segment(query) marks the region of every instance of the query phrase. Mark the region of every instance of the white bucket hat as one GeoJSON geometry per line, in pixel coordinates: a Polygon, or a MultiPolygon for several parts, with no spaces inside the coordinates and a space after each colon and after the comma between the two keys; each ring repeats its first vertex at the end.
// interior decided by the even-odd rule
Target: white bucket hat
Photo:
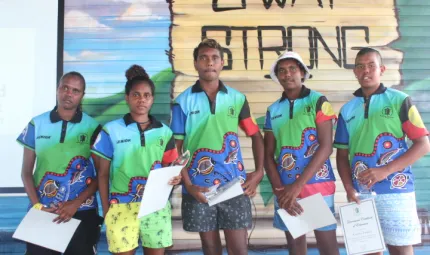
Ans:
{"type": "Polygon", "coordinates": [[[308,68],[304,63],[300,55],[295,52],[290,51],[286,51],[282,54],[281,54],[272,66],[270,72],[270,76],[272,79],[274,81],[280,84],[280,83],[276,75],[276,69],[277,65],[280,60],[289,59],[294,59],[300,63],[304,69],[305,70],[304,79],[305,80],[309,79],[310,77],[310,73],[308,68]]]}

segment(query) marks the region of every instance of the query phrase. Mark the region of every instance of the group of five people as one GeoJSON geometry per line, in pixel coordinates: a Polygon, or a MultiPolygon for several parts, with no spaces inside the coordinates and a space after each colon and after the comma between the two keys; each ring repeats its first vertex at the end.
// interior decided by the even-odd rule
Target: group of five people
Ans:
{"type": "MultiPolygon", "coordinates": [[[[222,255],[222,246],[219,230],[223,230],[228,254],[247,254],[247,231],[252,225],[251,201],[264,174],[265,169],[275,195],[274,227],[286,232],[289,254],[307,254],[306,235],[294,239],[275,210],[282,207],[291,215],[301,214],[303,210],[297,200],[320,192],[330,209],[334,212],[335,178],[329,158],[333,147],[337,148],[336,163],[349,201],[360,202],[356,194],[360,185],[365,185],[377,194],[375,200],[385,241],[391,254],[413,254],[412,245],[421,242],[421,228],[417,213],[411,164],[430,151],[427,131],[416,108],[406,94],[384,86],[380,81],[385,70],[379,51],[364,47],[356,56],[354,72],[360,85],[353,99],[345,104],[337,117],[326,97],[302,84],[311,74],[298,53],[286,52],[279,56],[270,71],[270,77],[284,88],[281,97],[268,107],[264,127],[264,139],[251,113],[248,102],[244,94],[225,84],[218,78],[224,65],[222,48],[214,39],[204,39],[194,50],[194,63],[199,79],[176,98],[173,103],[170,128],[149,114],[154,101],[155,85],[142,66],[133,65],[126,72],[125,99],[129,108],[129,113],[102,126],[82,111],[80,105],[85,92],[85,78],[80,74],[73,71],[62,76],[57,89],[57,105],[53,110],[33,118],[17,139],[24,147],[22,178],[25,189],[34,208],[57,214],[56,223],[67,222],[73,217],[82,221],[64,254],[95,254],[102,219],[99,215],[95,192],[99,189],[109,251],[115,254],[134,254],[140,239],[146,255],[164,254],[165,248],[173,246],[172,235],[171,208],[169,203],[163,209],[137,220],[140,203],[149,172],[172,164],[182,152],[188,150],[192,156],[180,175],[168,181],[172,185],[182,184],[182,217],[184,230],[199,233],[204,255],[222,255]],[[204,193],[213,185],[223,185],[239,178],[245,194],[209,207],[204,193]],[[251,138],[255,167],[255,172],[246,172],[238,135],[239,127],[251,138]],[[406,136],[413,142],[409,149],[406,136]],[[333,146],[333,130],[335,124],[336,132],[333,146]]],[[[335,224],[314,231],[320,254],[331,255],[339,254],[335,224]]],[[[27,254],[60,254],[42,247],[27,243],[27,254]]]]}

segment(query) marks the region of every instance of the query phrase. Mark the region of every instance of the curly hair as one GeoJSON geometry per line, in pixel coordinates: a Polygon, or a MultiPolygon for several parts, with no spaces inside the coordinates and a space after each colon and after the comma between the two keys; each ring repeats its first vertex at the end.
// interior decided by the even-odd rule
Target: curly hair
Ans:
{"type": "Polygon", "coordinates": [[[152,95],[154,95],[155,91],[155,85],[153,81],[152,81],[147,73],[143,67],[135,64],[130,67],[126,70],[125,75],[127,79],[127,82],[125,86],[125,92],[128,96],[133,86],[142,82],[145,82],[149,84],[151,91],[152,95]]]}

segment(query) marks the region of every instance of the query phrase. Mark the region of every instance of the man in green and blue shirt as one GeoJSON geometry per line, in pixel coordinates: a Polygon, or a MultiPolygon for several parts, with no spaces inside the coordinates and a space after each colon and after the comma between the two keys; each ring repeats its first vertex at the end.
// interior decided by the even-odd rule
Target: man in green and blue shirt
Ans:
{"type": "MultiPolygon", "coordinates": [[[[325,96],[306,87],[303,82],[310,77],[309,70],[299,55],[294,52],[286,52],[279,56],[271,69],[271,77],[274,81],[282,86],[283,90],[281,97],[270,106],[267,111],[264,129],[265,133],[264,139],[265,143],[265,168],[275,194],[275,208],[274,227],[284,231],[287,238],[289,253],[294,254],[306,254],[307,249],[306,240],[306,235],[294,239],[280,217],[277,210],[282,207],[292,216],[302,213],[302,209],[296,200],[316,194],[321,193],[330,209],[334,212],[335,179],[329,157],[332,152],[332,135],[333,123],[336,118],[331,105],[325,96]]],[[[318,248],[321,254],[339,254],[336,238],[336,223],[316,230],[315,234],[318,248]]]]}
{"type": "Polygon", "coordinates": [[[238,255],[247,254],[247,230],[251,225],[252,221],[251,206],[249,196],[255,195],[257,186],[263,175],[263,142],[259,129],[251,115],[249,106],[245,96],[238,91],[226,85],[219,80],[219,75],[224,65],[222,48],[214,39],[205,39],[194,49],[194,65],[199,75],[199,80],[176,98],[172,110],[172,116],[171,127],[174,133],[178,150],[189,150],[191,155],[190,162],[183,172],[183,187],[182,210],[183,226],[186,231],[199,232],[201,237],[204,254],[221,254],[222,250],[219,229],[224,229],[228,253],[238,255]],[[219,184],[223,185],[239,178],[246,194],[231,199],[210,207],[202,192],[208,191],[208,187],[219,184]],[[238,130],[239,125],[246,135],[252,137],[252,144],[256,164],[256,171],[247,175],[239,143],[238,130]]]}
{"type": "Polygon", "coordinates": [[[417,109],[412,103],[411,98],[404,93],[384,86],[380,81],[385,69],[379,52],[370,48],[363,48],[357,54],[354,71],[361,88],[354,92],[354,98],[343,106],[340,112],[336,132],[334,145],[337,149],[337,167],[348,197],[349,201],[358,201],[357,192],[366,193],[370,191],[376,193],[375,201],[385,241],[391,255],[413,254],[412,245],[421,243],[421,226],[418,218],[416,204],[414,188],[414,178],[411,171],[411,164],[430,151],[427,131],[417,109]],[[409,149],[406,137],[412,141],[412,145],[409,149]]]}

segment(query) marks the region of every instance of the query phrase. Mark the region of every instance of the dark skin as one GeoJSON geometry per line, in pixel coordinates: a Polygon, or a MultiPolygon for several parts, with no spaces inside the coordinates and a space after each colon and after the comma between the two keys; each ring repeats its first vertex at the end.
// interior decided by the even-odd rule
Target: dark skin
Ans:
{"type": "MultiPolygon", "coordinates": [[[[203,89],[211,101],[215,101],[219,88],[219,75],[224,65],[220,50],[204,47],[198,50],[197,60],[194,61],[194,65],[199,75],[199,81],[203,89]]],[[[264,151],[262,135],[258,132],[251,136],[253,153],[255,161],[255,167],[256,171],[247,174],[247,178],[245,182],[242,186],[244,189],[244,194],[251,197],[255,195],[257,187],[264,174],[263,169],[264,151]]],[[[225,229],[224,232],[228,254],[241,255],[247,254],[247,229],[230,230],[225,229]]],[[[206,232],[199,232],[204,254],[207,255],[222,255],[222,247],[220,235],[218,230],[206,232]]],[[[193,185],[185,167],[182,171],[182,177],[184,185],[188,192],[192,196],[201,203],[208,203],[203,193],[208,191],[208,188],[193,185]]],[[[179,152],[182,152],[183,146],[183,140],[176,140],[176,145],[179,152]]]]}
{"type": "MultiPolygon", "coordinates": [[[[289,185],[283,185],[279,174],[277,170],[277,165],[275,161],[276,138],[271,131],[266,131],[264,136],[265,150],[265,165],[266,173],[272,185],[273,192],[277,196],[278,200],[279,206],[287,211],[290,215],[295,216],[300,215],[304,210],[296,200],[305,185],[317,172],[332,153],[332,135],[333,123],[329,120],[316,124],[319,147],[299,178],[293,183],[289,185]]],[[[295,100],[299,97],[302,87],[302,80],[304,76],[304,72],[295,60],[291,59],[281,60],[278,64],[277,75],[278,79],[282,86],[287,97],[290,101],[295,100]]],[[[334,255],[339,253],[337,246],[336,230],[326,231],[319,231],[315,230],[315,236],[320,254],[334,255]]],[[[285,232],[288,245],[289,253],[297,255],[307,254],[307,249],[306,236],[304,235],[295,239],[291,236],[290,232],[285,232]]]]}
{"type": "MultiPolygon", "coordinates": [[[[149,122],[149,113],[154,101],[153,95],[149,85],[147,82],[142,82],[134,85],[131,89],[129,94],[125,96],[125,98],[129,106],[131,117],[137,122],[141,123],[148,122],[144,124],[140,124],[141,129],[144,130],[152,123],[149,122]]],[[[105,218],[109,208],[109,179],[111,162],[96,155],[94,156],[98,159],[95,161],[98,166],[98,179],[100,184],[99,191],[102,203],[103,215],[105,218]]],[[[150,248],[144,247],[144,255],[164,255],[165,248],[150,248]]],[[[179,184],[181,180],[181,176],[176,176],[169,181],[170,186],[179,184]]],[[[137,249],[134,249],[129,251],[120,253],[113,253],[117,255],[134,255],[137,249]]]]}
{"type": "MultiPolygon", "coordinates": [[[[370,188],[376,183],[387,178],[390,174],[401,171],[408,166],[413,164],[420,158],[430,151],[430,144],[427,136],[412,140],[412,145],[407,152],[398,158],[381,167],[375,168],[370,168],[362,172],[358,176],[358,181],[370,188]]],[[[374,93],[378,88],[380,84],[380,80],[385,70],[385,66],[381,65],[381,58],[375,53],[368,53],[356,58],[354,72],[359,82],[365,96],[368,97],[374,93]]],[[[350,164],[348,149],[337,149],[337,153],[336,157],[338,170],[347,195],[347,201],[359,203],[358,197],[356,196],[357,192],[353,186],[352,175],[352,170],[350,164]]],[[[412,255],[414,254],[412,245],[406,246],[397,246],[387,245],[390,255],[412,255]]],[[[373,253],[376,254],[383,254],[381,253],[373,253]]]]}
{"type": "MultiPolygon", "coordinates": [[[[69,76],[62,79],[57,89],[57,100],[58,104],[57,111],[60,117],[64,120],[68,121],[72,119],[78,108],[84,95],[84,85],[79,78],[73,76],[69,76]]],[[[47,208],[43,207],[42,210],[48,212],[58,214],[58,216],[53,221],[57,223],[68,222],[78,210],[82,203],[96,192],[98,185],[97,180],[93,180],[84,191],[80,193],[76,199],[60,203],[55,208],[47,208]]],[[[39,202],[36,189],[33,178],[33,171],[36,158],[35,151],[25,148],[24,147],[23,161],[21,175],[25,190],[32,204],[40,203],[39,202]]]]}

